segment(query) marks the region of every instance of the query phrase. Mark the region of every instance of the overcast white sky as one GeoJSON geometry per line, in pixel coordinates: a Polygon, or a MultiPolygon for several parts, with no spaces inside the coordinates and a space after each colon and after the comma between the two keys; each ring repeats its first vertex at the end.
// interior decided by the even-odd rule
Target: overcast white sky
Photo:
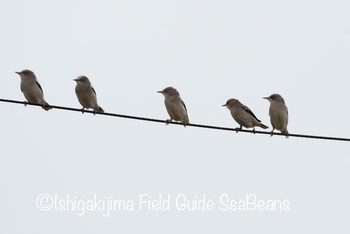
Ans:
{"type": "MultiPolygon", "coordinates": [[[[141,233],[349,233],[349,184],[350,170],[349,143],[237,133],[160,124],[56,110],[45,111],[37,107],[0,103],[2,110],[0,140],[0,205],[0,233],[141,233]],[[98,211],[87,212],[81,216],[72,210],[66,211],[52,209],[46,212],[39,210],[36,202],[40,194],[47,194],[60,200],[68,200],[66,196],[87,202],[95,197],[131,200],[138,204],[139,194],[149,194],[153,199],[170,194],[171,210],[162,212],[139,210],[126,212],[116,211],[105,217],[98,211]],[[289,200],[289,211],[220,211],[219,197],[225,193],[233,200],[244,200],[249,193],[261,200],[289,200]],[[178,211],[174,200],[178,194],[183,194],[189,199],[200,200],[204,195],[215,202],[215,211],[178,211]]],[[[236,98],[248,106],[266,124],[270,126],[268,113],[269,103],[261,98],[277,92],[285,98],[290,114],[289,132],[293,133],[349,137],[350,17],[350,1],[271,1],[77,1],[64,1],[1,1],[0,6],[0,75],[1,79],[0,98],[25,100],[19,88],[20,78],[13,72],[28,69],[34,71],[44,90],[46,101],[51,104],[80,108],[74,89],[73,79],[80,75],[86,75],[94,85],[100,105],[108,112],[127,114],[163,119],[168,118],[161,95],[155,92],[169,86],[177,88],[187,106],[190,122],[231,127],[237,126],[227,109],[220,106],[230,98],[236,98]]]]}

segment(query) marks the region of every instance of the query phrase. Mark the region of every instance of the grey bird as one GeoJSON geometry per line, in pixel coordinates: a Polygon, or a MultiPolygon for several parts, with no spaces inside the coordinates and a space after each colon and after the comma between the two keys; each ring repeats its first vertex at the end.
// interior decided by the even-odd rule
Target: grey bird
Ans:
{"type": "Polygon", "coordinates": [[[95,113],[96,112],[104,113],[104,110],[98,105],[97,100],[96,93],[89,80],[86,76],[79,76],[75,79],[72,80],[76,81],[76,84],[75,90],[79,103],[83,106],[82,111],[84,114],[84,109],[93,109],[95,113]]]}
{"type": "Polygon", "coordinates": [[[268,126],[265,125],[261,123],[261,122],[248,107],[242,104],[239,100],[232,98],[228,100],[227,100],[226,104],[222,105],[227,107],[230,111],[233,118],[240,126],[239,128],[236,128],[237,132],[242,129],[242,125],[246,128],[253,128],[253,132],[255,133],[255,127],[257,126],[267,130],[268,126]]]}
{"type": "Polygon", "coordinates": [[[23,70],[20,72],[14,72],[16,73],[20,76],[21,80],[20,87],[26,99],[29,103],[40,104],[44,110],[49,111],[47,110],[52,109],[46,101],[45,102],[43,91],[35,75],[32,71],[25,69],[27,70],[23,70]]]}
{"type": "Polygon", "coordinates": [[[163,94],[165,98],[164,101],[167,111],[170,117],[170,119],[166,120],[167,124],[173,120],[182,122],[185,126],[189,124],[189,120],[186,107],[185,104],[181,98],[179,93],[175,88],[171,87],[168,87],[160,91],[157,92],[163,94]]]}
{"type": "Polygon", "coordinates": [[[273,94],[268,97],[264,97],[264,99],[266,99],[270,102],[270,106],[269,111],[270,119],[273,129],[270,134],[273,135],[273,131],[276,129],[280,131],[288,137],[289,133],[287,129],[288,121],[288,109],[282,96],[278,94],[273,94]]]}

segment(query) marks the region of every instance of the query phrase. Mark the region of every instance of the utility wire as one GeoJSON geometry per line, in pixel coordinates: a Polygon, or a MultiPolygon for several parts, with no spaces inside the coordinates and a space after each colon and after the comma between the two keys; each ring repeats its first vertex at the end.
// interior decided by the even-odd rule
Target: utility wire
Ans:
{"type": "MultiPolygon", "coordinates": [[[[191,123],[185,126],[219,130],[228,131],[243,132],[247,133],[260,134],[271,135],[271,132],[261,131],[256,131],[241,129],[223,127],[207,125],[197,124],[191,124],[191,123]]],[[[127,115],[111,113],[104,113],[96,112],[88,110],[84,110],[84,113],[88,113],[115,117],[131,119],[153,122],[164,123],[168,123],[167,121],[163,120],[143,117],[127,115]]],[[[325,136],[308,135],[300,134],[290,134],[287,136],[292,137],[306,138],[315,139],[329,140],[338,141],[350,141],[350,138],[331,137],[325,136]]],[[[4,99],[0,99],[0,102],[14,103],[17,104],[37,106],[42,107],[42,105],[20,101],[4,99]]],[[[56,109],[78,112],[82,113],[82,109],[61,106],[49,105],[49,107],[56,109]]],[[[184,125],[179,122],[169,122],[169,124],[180,125],[184,125]]],[[[286,136],[284,134],[278,133],[277,132],[272,135],[286,136]]]]}

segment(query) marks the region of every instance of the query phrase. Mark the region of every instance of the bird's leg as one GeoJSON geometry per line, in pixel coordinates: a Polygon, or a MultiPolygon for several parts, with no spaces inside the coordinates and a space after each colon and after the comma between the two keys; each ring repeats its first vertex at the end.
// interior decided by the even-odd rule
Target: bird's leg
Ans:
{"type": "Polygon", "coordinates": [[[273,136],[274,132],[273,133],[274,129],[273,129],[270,134],[271,138],[273,136]]]}
{"type": "Polygon", "coordinates": [[[238,127],[235,129],[237,134],[238,132],[238,131],[242,130],[242,126],[240,125],[239,129],[238,127]]]}
{"type": "Polygon", "coordinates": [[[81,109],[82,113],[83,115],[84,113],[84,108],[81,109]]]}
{"type": "Polygon", "coordinates": [[[24,101],[24,106],[26,107],[28,103],[27,101],[24,101]]]}
{"type": "Polygon", "coordinates": [[[253,134],[256,134],[255,129],[255,127],[253,127],[253,134]]]}
{"type": "Polygon", "coordinates": [[[170,125],[169,124],[172,120],[172,118],[166,120],[166,125],[170,125]]]}
{"type": "Polygon", "coordinates": [[[93,110],[93,114],[96,115],[96,110],[93,110]]]}

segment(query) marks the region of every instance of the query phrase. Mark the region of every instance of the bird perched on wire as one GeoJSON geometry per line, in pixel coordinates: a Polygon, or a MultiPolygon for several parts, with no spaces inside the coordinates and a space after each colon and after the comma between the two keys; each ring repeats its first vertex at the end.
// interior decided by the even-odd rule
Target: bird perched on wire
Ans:
{"type": "Polygon", "coordinates": [[[242,125],[246,128],[253,128],[253,132],[255,133],[255,127],[257,126],[267,130],[268,126],[265,125],[261,123],[261,122],[248,107],[242,104],[239,100],[232,98],[228,100],[227,100],[226,104],[222,105],[227,107],[230,111],[233,118],[240,126],[239,128],[236,128],[237,132],[242,129],[242,125]]]}
{"type": "Polygon", "coordinates": [[[157,92],[163,94],[165,98],[164,101],[167,111],[170,117],[170,119],[166,120],[167,124],[173,120],[182,122],[185,126],[189,124],[189,120],[186,107],[185,104],[181,98],[179,93],[175,88],[171,87],[168,87],[160,91],[157,92]]]}
{"type": "Polygon", "coordinates": [[[86,76],[79,76],[73,81],[76,81],[76,85],[75,90],[78,100],[82,106],[83,106],[82,111],[84,114],[84,109],[90,109],[90,108],[94,110],[94,114],[96,112],[104,113],[104,110],[98,105],[97,100],[96,93],[89,80],[86,76]]]}
{"type": "Polygon", "coordinates": [[[288,109],[282,96],[278,94],[273,94],[268,97],[264,97],[264,99],[266,99],[270,102],[270,106],[269,111],[270,119],[273,129],[271,132],[271,136],[273,135],[273,131],[276,129],[280,131],[288,137],[289,133],[287,129],[288,121],[288,109]]]}
{"type": "Polygon", "coordinates": [[[21,80],[20,87],[26,99],[29,103],[40,104],[44,110],[49,111],[47,110],[52,109],[46,101],[45,102],[43,91],[35,75],[32,71],[25,69],[27,70],[23,70],[20,72],[14,72],[16,73],[20,76],[21,80]]]}

